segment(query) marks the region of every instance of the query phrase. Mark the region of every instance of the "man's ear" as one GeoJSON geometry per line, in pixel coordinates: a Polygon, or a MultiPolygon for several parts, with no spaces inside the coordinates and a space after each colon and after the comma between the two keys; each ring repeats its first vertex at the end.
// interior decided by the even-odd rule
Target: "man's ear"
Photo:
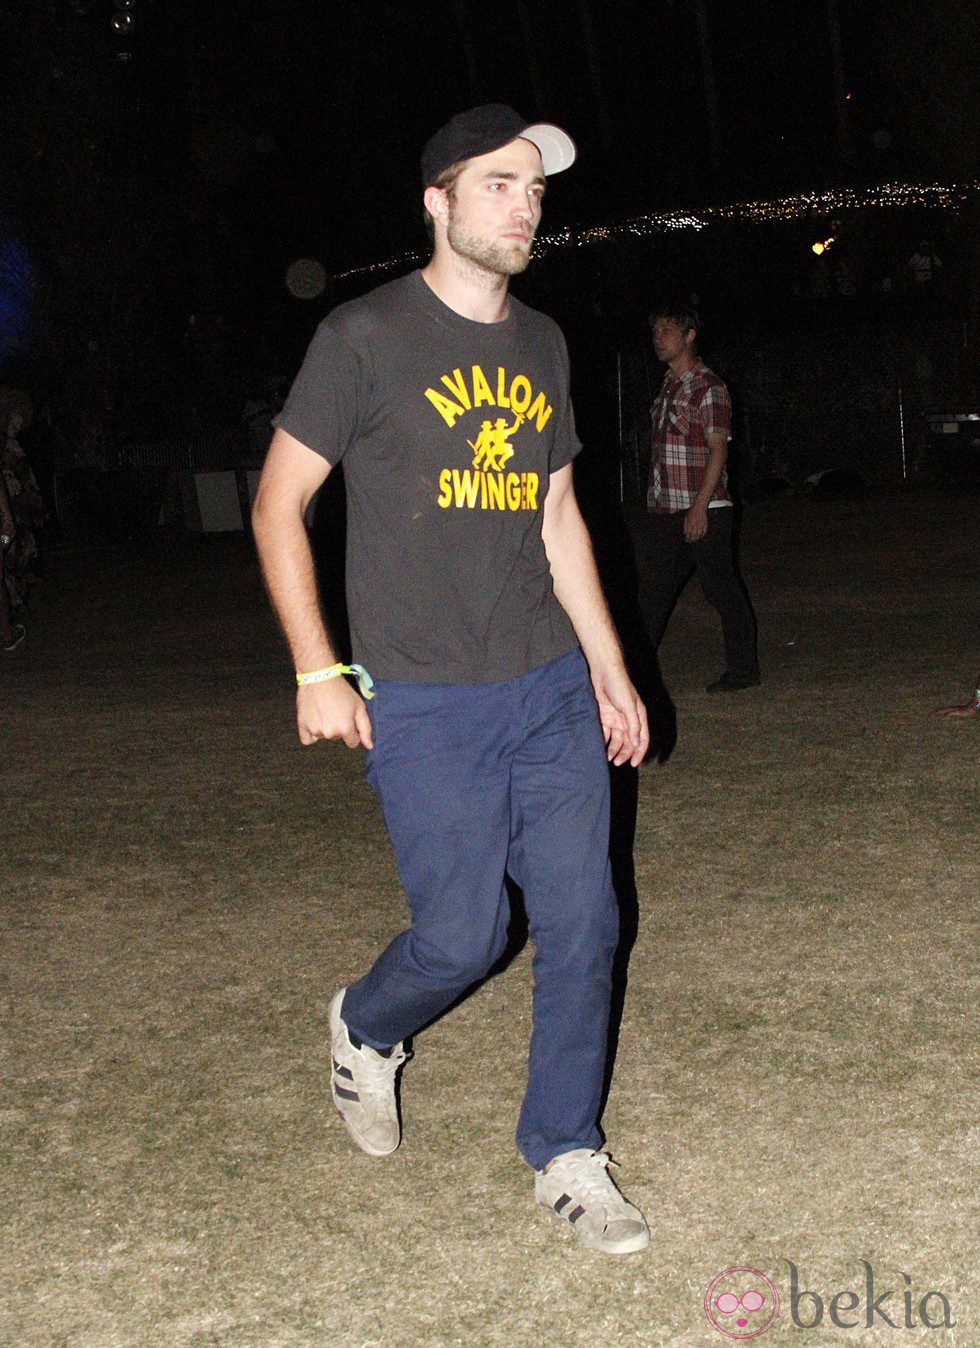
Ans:
{"type": "Polygon", "coordinates": [[[448,219],[449,209],[448,196],[445,190],[434,186],[430,186],[425,189],[423,201],[426,208],[435,220],[446,226],[448,219]]]}

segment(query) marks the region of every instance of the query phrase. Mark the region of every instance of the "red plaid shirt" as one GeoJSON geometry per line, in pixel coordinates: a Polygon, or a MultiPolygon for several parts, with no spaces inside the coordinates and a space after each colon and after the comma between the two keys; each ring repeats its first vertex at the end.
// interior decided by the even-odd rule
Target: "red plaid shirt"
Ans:
{"type": "MultiPolygon", "coordinates": [[[[720,433],[730,439],[731,407],[729,393],[723,381],[696,358],[693,367],[677,380],[668,368],[659,395],[652,408],[652,456],[647,498],[648,509],[661,513],[672,513],[690,508],[701,485],[710,451],[706,439],[707,433],[720,433]]],[[[711,502],[731,503],[724,469],[711,502]]]]}

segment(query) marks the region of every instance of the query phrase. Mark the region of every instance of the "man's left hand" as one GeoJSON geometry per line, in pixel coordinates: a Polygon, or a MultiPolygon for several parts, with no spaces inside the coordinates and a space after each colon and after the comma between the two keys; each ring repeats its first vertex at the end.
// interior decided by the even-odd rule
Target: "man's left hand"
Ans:
{"type": "Polygon", "coordinates": [[[649,746],[649,733],[646,709],[624,668],[608,671],[593,671],[592,677],[609,761],[618,767],[628,762],[636,768],[643,761],[649,746]]]}
{"type": "Polygon", "coordinates": [[[684,519],[684,532],[685,540],[690,543],[698,541],[705,536],[708,528],[708,509],[706,505],[698,505],[694,504],[688,510],[684,519]]]}

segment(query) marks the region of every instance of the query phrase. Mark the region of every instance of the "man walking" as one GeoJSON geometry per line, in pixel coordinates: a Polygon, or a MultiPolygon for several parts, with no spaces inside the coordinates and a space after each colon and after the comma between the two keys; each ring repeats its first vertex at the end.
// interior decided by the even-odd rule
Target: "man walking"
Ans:
{"type": "Polygon", "coordinates": [[[705,595],[721,617],[726,660],[723,674],[706,688],[708,692],[734,692],[760,684],[753,614],[741,582],[736,574],[733,551],[733,508],[725,470],[730,434],[731,406],[727,386],[696,355],[699,318],[693,307],[681,304],[657,308],[650,317],[656,356],[667,365],[666,375],[652,410],[652,456],[647,498],[646,574],[641,596],[650,639],[656,652],[678,594],[696,569],[705,595]]]}
{"type": "Polygon", "coordinates": [[[400,1144],[395,1088],[405,1040],[436,1018],[489,969],[504,949],[509,915],[504,873],[522,886],[535,949],[533,1019],[527,1089],[517,1129],[518,1148],[536,1172],[535,1195],[587,1245],[615,1254],[641,1250],[649,1242],[646,1222],[610,1181],[597,1123],[606,1053],[611,963],[617,940],[617,915],[609,868],[609,762],[639,764],[649,744],[645,710],[627,675],[573,491],[571,461],[579,449],[569,397],[567,352],[558,326],[508,295],[508,281],[528,265],[548,176],[572,165],[576,148],[560,128],[527,122],[502,104],[461,113],[429,139],[422,157],[424,204],[434,251],[428,266],[337,309],[321,324],[281,415],[255,500],[254,527],[264,575],[297,668],[299,737],[304,744],[334,738],[367,750],[366,773],[380,800],[411,913],[411,925],[391,942],[364,976],[336,994],[330,1010],[334,1100],[353,1143],[372,1156],[384,1156],[400,1144]],[[322,621],[302,516],[311,496],[342,457],[348,501],[348,602],[360,696],[342,677],[322,621]]]}

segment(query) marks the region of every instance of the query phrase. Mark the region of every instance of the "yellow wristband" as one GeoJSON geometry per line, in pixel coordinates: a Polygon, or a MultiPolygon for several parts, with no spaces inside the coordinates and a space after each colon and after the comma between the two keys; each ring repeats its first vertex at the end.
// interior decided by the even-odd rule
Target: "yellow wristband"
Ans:
{"type": "Polygon", "coordinates": [[[301,687],[323,682],[342,675],[351,675],[356,678],[361,695],[367,700],[373,698],[373,681],[364,667],[356,663],[349,665],[338,663],[332,666],[311,672],[296,672],[297,685],[301,687]]]}

